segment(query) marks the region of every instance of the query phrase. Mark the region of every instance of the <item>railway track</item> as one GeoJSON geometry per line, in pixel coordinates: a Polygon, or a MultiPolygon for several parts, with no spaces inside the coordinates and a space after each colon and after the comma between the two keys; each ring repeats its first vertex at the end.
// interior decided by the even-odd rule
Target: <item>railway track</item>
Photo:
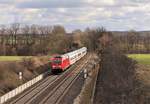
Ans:
{"type": "MultiPolygon", "coordinates": [[[[51,91],[50,92],[41,102],[38,103],[41,104],[59,104],[61,100],[66,94],[73,84],[77,79],[79,76],[82,70],[81,69],[87,64],[89,60],[88,59],[85,63],[80,66],[79,66],[64,79],[51,91]]],[[[34,102],[33,102],[30,104],[39,104],[34,102]]]]}
{"type": "MultiPolygon", "coordinates": [[[[71,67],[62,74],[60,75],[52,75],[46,78],[42,81],[22,94],[17,98],[12,101],[7,103],[8,104],[39,104],[40,101],[41,103],[41,98],[43,99],[43,97],[45,97],[45,99],[48,98],[44,96],[48,95],[49,95],[50,92],[48,91],[54,91],[54,88],[56,91],[56,86],[59,86],[57,85],[62,86],[58,83],[62,82],[62,79],[64,82],[64,78],[66,81],[68,77],[66,76],[73,74],[71,73],[75,73],[76,70],[73,69],[77,69],[77,66],[79,63],[80,65],[78,67],[78,68],[81,67],[81,61],[79,61],[79,62],[71,67]]],[[[83,60],[82,60],[83,62],[85,61],[83,60]]],[[[42,102],[43,101],[45,100],[42,100],[42,102]]]]}
{"type": "MultiPolygon", "coordinates": [[[[30,89],[23,93],[16,99],[11,102],[6,103],[9,104],[19,104],[18,101],[19,103],[22,99],[26,98],[24,99],[30,99],[32,98],[30,97],[35,95],[38,90],[41,91],[39,90],[44,88],[44,86],[48,86],[50,82],[52,82],[56,80],[54,79],[58,76],[50,76],[48,77],[39,83],[35,86],[34,86],[30,89]],[[28,96],[29,94],[30,96],[28,96]],[[30,98],[28,98],[28,97],[29,97],[30,98]]],[[[20,104],[21,104],[21,103],[20,102],[20,104]]]]}

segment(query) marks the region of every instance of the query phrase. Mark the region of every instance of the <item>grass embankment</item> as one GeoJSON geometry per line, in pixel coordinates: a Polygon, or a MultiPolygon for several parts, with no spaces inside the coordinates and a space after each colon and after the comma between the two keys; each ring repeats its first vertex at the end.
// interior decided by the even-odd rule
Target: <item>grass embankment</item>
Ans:
{"type": "Polygon", "coordinates": [[[48,64],[49,57],[47,56],[16,56],[0,56],[0,96],[1,96],[15,88],[21,84],[22,84],[32,79],[38,75],[47,71],[49,67],[48,64]],[[18,73],[21,72],[23,73],[23,77],[22,81],[19,80],[18,73]]]}
{"type": "Polygon", "coordinates": [[[146,65],[150,65],[150,54],[130,54],[127,56],[135,60],[140,64],[146,65]]]}
{"type": "Polygon", "coordinates": [[[150,54],[131,54],[127,56],[137,61],[138,63],[137,62],[136,75],[138,80],[140,84],[138,88],[141,93],[143,93],[143,97],[144,97],[148,100],[144,102],[146,103],[144,104],[149,104],[150,102],[150,54]]]}
{"type": "Polygon", "coordinates": [[[148,66],[150,65],[150,55],[138,55],[132,54],[134,55],[128,55],[130,58],[127,57],[116,50],[115,49],[115,48],[110,46],[108,47],[107,47],[103,50],[102,59],[101,71],[98,76],[96,91],[95,96],[95,103],[93,104],[111,104],[109,103],[115,104],[119,104],[117,103],[124,104],[150,104],[150,71],[148,66]],[[134,60],[131,59],[132,57],[134,60]],[[134,61],[135,60],[138,60],[136,61],[138,62],[134,61]]]}

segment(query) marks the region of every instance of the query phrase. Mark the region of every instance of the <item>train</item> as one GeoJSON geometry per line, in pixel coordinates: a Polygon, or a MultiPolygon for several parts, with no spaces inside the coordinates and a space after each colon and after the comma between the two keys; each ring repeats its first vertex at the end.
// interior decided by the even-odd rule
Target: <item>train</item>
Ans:
{"type": "Polygon", "coordinates": [[[71,65],[75,63],[79,60],[84,56],[87,54],[87,48],[86,47],[82,47],[82,48],[76,50],[62,55],[57,55],[53,57],[49,60],[51,60],[51,63],[50,64],[52,73],[59,72],[61,72],[65,70],[71,66],[71,65]]]}

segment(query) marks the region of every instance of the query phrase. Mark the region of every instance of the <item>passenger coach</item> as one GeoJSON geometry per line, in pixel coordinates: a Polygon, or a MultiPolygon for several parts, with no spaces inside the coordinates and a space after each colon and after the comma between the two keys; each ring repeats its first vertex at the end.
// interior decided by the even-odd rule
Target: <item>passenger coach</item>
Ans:
{"type": "Polygon", "coordinates": [[[87,49],[88,48],[85,47],[81,48],[77,50],[67,53],[63,55],[59,55],[52,58],[51,61],[51,66],[52,72],[64,71],[66,69],[71,65],[78,61],[80,59],[85,55],[86,55],[87,51],[87,49]]]}

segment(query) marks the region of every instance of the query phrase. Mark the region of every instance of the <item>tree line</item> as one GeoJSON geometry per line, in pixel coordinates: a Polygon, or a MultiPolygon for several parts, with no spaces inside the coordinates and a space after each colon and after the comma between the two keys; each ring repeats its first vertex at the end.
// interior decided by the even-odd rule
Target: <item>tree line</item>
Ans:
{"type": "Polygon", "coordinates": [[[117,48],[121,50],[122,52],[127,53],[150,53],[150,36],[149,34],[143,35],[140,34],[140,32],[133,31],[129,31],[124,33],[123,32],[118,35],[116,32],[112,32],[108,31],[103,27],[91,28],[86,28],[83,32],[79,29],[77,29],[71,32],[72,33],[67,33],[64,27],[59,25],[50,26],[38,25],[25,25],[17,23],[14,23],[9,25],[2,25],[0,27],[0,55],[18,55],[23,56],[37,55],[58,54],[62,54],[76,49],[85,46],[88,48],[88,51],[93,51],[100,52],[101,49],[105,47],[105,45],[109,43],[111,46],[111,40],[113,37],[113,43],[116,42],[117,48]]]}
{"type": "Polygon", "coordinates": [[[57,26],[50,26],[32,25],[22,25],[18,23],[15,23],[8,26],[3,26],[5,25],[0,26],[0,55],[33,55],[44,54],[48,54],[49,52],[54,53],[59,53],[63,52],[58,50],[62,49],[66,49],[70,47],[69,45],[72,44],[69,42],[72,42],[70,37],[66,35],[66,32],[63,26],[55,25],[57,26]]]}
{"type": "Polygon", "coordinates": [[[115,35],[115,32],[114,35],[115,39],[118,47],[119,47],[122,52],[127,53],[138,53],[136,54],[141,53],[150,53],[150,35],[147,31],[147,34],[146,31],[143,35],[142,32],[138,32],[133,30],[129,31],[124,33],[126,34],[122,33],[119,35],[115,35]]]}
{"type": "Polygon", "coordinates": [[[34,25],[24,25],[17,23],[13,23],[8,26],[2,25],[0,27],[0,55],[25,55],[23,56],[30,55],[44,55],[57,53],[60,54],[77,49],[77,48],[85,46],[89,48],[87,49],[90,51],[96,51],[97,47],[99,46],[99,42],[98,38],[102,36],[102,34],[106,32],[105,28],[102,27],[93,29],[88,28],[83,31],[76,29],[78,30],[75,30],[71,33],[67,33],[64,27],[59,25],[52,26],[34,25]]]}

